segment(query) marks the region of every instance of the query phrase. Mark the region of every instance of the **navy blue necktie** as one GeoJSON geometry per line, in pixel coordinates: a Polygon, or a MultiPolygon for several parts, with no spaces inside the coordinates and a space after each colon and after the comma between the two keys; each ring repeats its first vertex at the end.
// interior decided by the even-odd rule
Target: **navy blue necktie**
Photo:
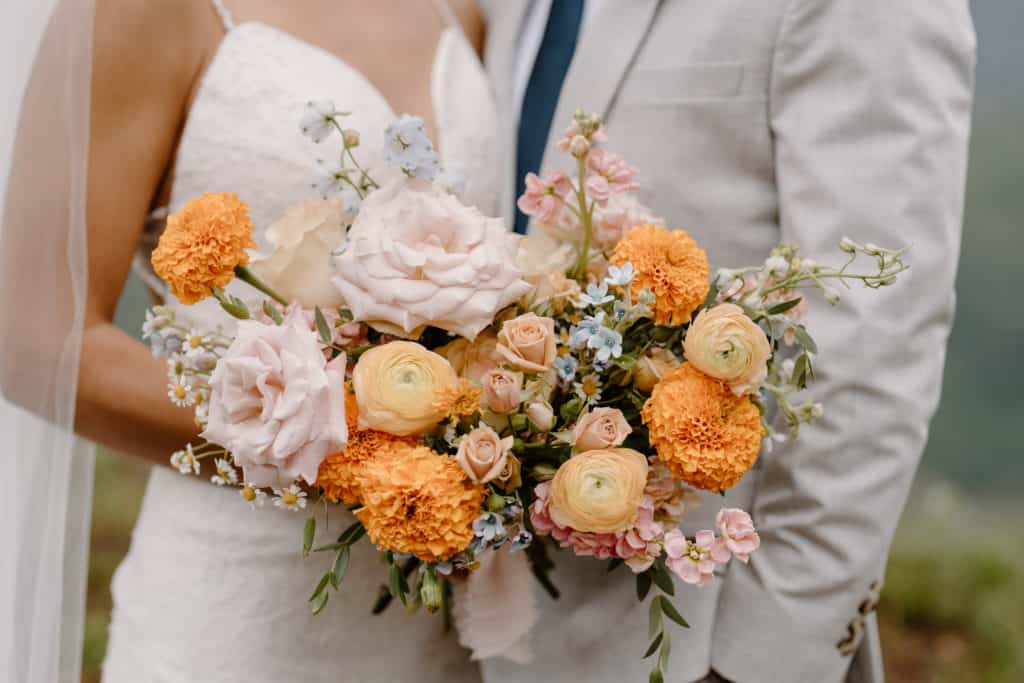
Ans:
{"type": "MultiPolygon", "coordinates": [[[[543,37],[523,99],[518,128],[516,198],[523,193],[525,186],[524,177],[529,172],[539,172],[548,136],[563,83],[574,53],[582,17],[584,0],[553,0],[543,37]]],[[[528,217],[515,208],[515,232],[526,233],[528,217]]]]}

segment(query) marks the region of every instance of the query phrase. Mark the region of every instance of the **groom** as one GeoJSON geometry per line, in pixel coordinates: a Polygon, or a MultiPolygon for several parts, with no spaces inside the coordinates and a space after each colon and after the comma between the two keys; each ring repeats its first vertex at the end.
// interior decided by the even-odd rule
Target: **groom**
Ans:
{"type": "MultiPolygon", "coordinates": [[[[675,602],[695,628],[675,634],[669,680],[801,683],[882,681],[875,611],[889,546],[916,468],[939,395],[946,342],[953,316],[953,290],[960,237],[975,46],[967,0],[714,0],[482,0],[489,24],[487,63],[505,120],[507,192],[504,202],[510,216],[525,172],[564,162],[554,145],[577,107],[604,115],[613,149],[641,170],[641,200],[673,226],[687,229],[706,249],[712,265],[756,264],[781,240],[796,243],[806,257],[835,262],[843,235],[888,246],[912,245],[910,277],[880,292],[848,291],[835,309],[815,298],[810,313],[823,362],[813,392],[826,406],[826,415],[795,444],[763,453],[757,466],[723,499],[710,495],[684,524],[687,532],[710,527],[716,509],[729,505],[752,510],[763,543],[748,565],[732,563],[723,579],[705,589],[680,588],[675,602]]],[[[636,604],[627,572],[608,575],[598,563],[563,563],[554,576],[564,596],[547,609],[533,637],[534,663],[526,667],[486,662],[485,681],[645,681],[646,606],[636,604]]],[[[515,212],[514,228],[524,233],[526,218],[515,212]]]]}

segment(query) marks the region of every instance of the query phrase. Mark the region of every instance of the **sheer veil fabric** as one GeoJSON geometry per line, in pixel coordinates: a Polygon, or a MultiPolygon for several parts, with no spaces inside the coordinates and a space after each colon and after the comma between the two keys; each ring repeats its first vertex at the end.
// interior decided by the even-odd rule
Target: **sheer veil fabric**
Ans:
{"type": "Polygon", "coordinates": [[[86,233],[85,218],[94,0],[36,0],[4,3],[0,6],[0,227],[0,428],[4,440],[0,463],[6,485],[0,507],[0,680],[24,683],[75,682],[79,681],[92,480],[92,448],[73,435],[76,387],[86,292],[86,233]]]}

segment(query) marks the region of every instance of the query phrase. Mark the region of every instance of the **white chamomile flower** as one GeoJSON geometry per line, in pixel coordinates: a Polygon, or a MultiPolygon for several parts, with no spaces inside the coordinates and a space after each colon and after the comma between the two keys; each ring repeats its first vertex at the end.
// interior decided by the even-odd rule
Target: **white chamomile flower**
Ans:
{"type": "Polygon", "coordinates": [[[194,453],[191,444],[188,444],[185,449],[173,453],[170,459],[171,465],[177,469],[182,474],[198,474],[200,469],[199,462],[194,453]]]}
{"type": "Polygon", "coordinates": [[[293,511],[298,511],[304,509],[307,503],[306,497],[307,493],[294,483],[284,490],[274,489],[275,497],[273,503],[276,507],[286,510],[293,511]]]}
{"type": "Polygon", "coordinates": [[[180,354],[172,354],[167,358],[168,380],[169,383],[184,383],[186,371],[188,367],[184,357],[180,354]]]}
{"type": "Polygon", "coordinates": [[[184,340],[183,346],[183,350],[185,357],[190,359],[199,358],[207,354],[207,348],[211,341],[210,336],[194,328],[189,331],[184,340]]]}
{"type": "Polygon", "coordinates": [[[179,407],[191,407],[194,403],[194,393],[192,388],[185,378],[180,378],[179,380],[170,382],[168,388],[168,396],[172,403],[179,407]]]}
{"type": "Polygon", "coordinates": [[[601,385],[599,376],[595,374],[589,374],[581,378],[580,382],[575,383],[574,388],[576,395],[585,402],[593,404],[600,400],[601,394],[601,385]]]}
{"type": "Polygon", "coordinates": [[[339,114],[332,100],[315,100],[307,102],[300,123],[300,129],[302,133],[310,138],[316,143],[320,143],[330,135],[335,128],[335,118],[339,114]]]}
{"type": "Polygon", "coordinates": [[[143,338],[148,338],[158,334],[163,329],[171,323],[171,318],[167,313],[162,310],[159,311],[155,309],[147,309],[145,313],[145,319],[142,328],[143,338]]]}
{"type": "Polygon", "coordinates": [[[252,509],[256,509],[261,507],[265,504],[267,496],[266,492],[247,482],[239,491],[241,497],[249,504],[252,509]]]}
{"type": "Polygon", "coordinates": [[[233,485],[238,483],[239,479],[237,471],[231,463],[225,458],[219,458],[215,460],[216,473],[211,478],[211,482],[218,486],[233,485]]]}

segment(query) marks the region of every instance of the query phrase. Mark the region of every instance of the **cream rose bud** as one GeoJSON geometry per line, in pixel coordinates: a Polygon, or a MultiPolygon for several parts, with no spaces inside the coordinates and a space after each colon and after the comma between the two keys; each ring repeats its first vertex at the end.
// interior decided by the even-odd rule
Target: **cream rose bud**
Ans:
{"type": "Polygon", "coordinates": [[[545,402],[533,402],[528,405],[526,409],[526,414],[529,421],[538,432],[546,432],[550,431],[554,423],[554,415],[552,406],[545,402]]]}
{"type": "Polygon", "coordinates": [[[685,355],[688,362],[705,374],[728,384],[736,395],[756,391],[767,376],[769,359],[771,348],[764,331],[746,315],[740,307],[733,304],[723,304],[701,311],[688,329],[683,345],[685,355]]]}
{"type": "Polygon", "coordinates": [[[345,365],[344,353],[329,363],[324,357],[317,339],[301,316],[292,316],[281,325],[267,324],[252,320],[238,322],[236,337],[216,365],[210,380],[211,393],[207,426],[200,436],[229,450],[243,471],[245,481],[257,487],[286,487],[299,477],[311,484],[316,480],[320,463],[330,454],[344,448],[348,438],[345,417],[344,385],[345,365]]]}
{"type": "Polygon", "coordinates": [[[481,380],[483,389],[483,401],[492,412],[501,414],[510,413],[520,406],[523,381],[523,373],[500,369],[493,369],[484,374],[481,380]]]}
{"type": "Polygon", "coordinates": [[[421,179],[399,179],[373,192],[366,198],[348,234],[348,247],[333,259],[337,270],[331,281],[338,288],[355,320],[369,324],[382,332],[416,338],[429,325],[472,339],[492,322],[496,313],[532,290],[515,264],[519,237],[507,231],[502,220],[485,216],[477,209],[463,205],[455,197],[421,179]]]}
{"type": "Polygon", "coordinates": [[[679,366],[681,361],[669,350],[661,347],[654,347],[638,360],[633,372],[633,384],[640,391],[647,393],[651,392],[655,386],[667,372],[679,366]]]}
{"type": "Polygon", "coordinates": [[[498,336],[497,351],[507,363],[519,369],[529,372],[546,372],[551,366],[557,353],[553,319],[528,313],[504,322],[498,336]]]}
{"type": "Polygon", "coordinates": [[[572,432],[572,438],[574,446],[577,452],[581,452],[609,448],[621,445],[632,429],[619,409],[603,407],[595,409],[580,417],[572,432]]]}
{"type": "Polygon", "coordinates": [[[315,198],[289,210],[285,217],[268,227],[264,235],[271,246],[270,253],[253,257],[250,267],[254,273],[289,301],[297,301],[305,308],[321,307],[326,309],[335,308],[343,304],[345,300],[331,282],[334,271],[328,255],[344,240],[344,226],[351,218],[340,199],[323,200],[315,198]]]}
{"type": "Polygon", "coordinates": [[[549,504],[551,518],[558,526],[567,527],[581,532],[600,533],[615,533],[627,530],[636,523],[646,483],[648,468],[647,459],[640,453],[630,449],[618,448],[605,450],[593,450],[574,456],[559,468],[551,482],[549,504]]]}
{"type": "Polygon", "coordinates": [[[443,357],[414,342],[394,341],[369,350],[362,354],[353,372],[352,383],[359,410],[358,424],[360,429],[373,429],[399,435],[410,435],[424,432],[436,426],[446,415],[439,400],[444,389],[455,384],[458,379],[449,362],[443,357]]]}
{"type": "Polygon", "coordinates": [[[483,484],[499,478],[506,468],[514,440],[513,436],[502,438],[489,426],[483,425],[472,430],[460,439],[456,460],[473,482],[483,484]]]}

